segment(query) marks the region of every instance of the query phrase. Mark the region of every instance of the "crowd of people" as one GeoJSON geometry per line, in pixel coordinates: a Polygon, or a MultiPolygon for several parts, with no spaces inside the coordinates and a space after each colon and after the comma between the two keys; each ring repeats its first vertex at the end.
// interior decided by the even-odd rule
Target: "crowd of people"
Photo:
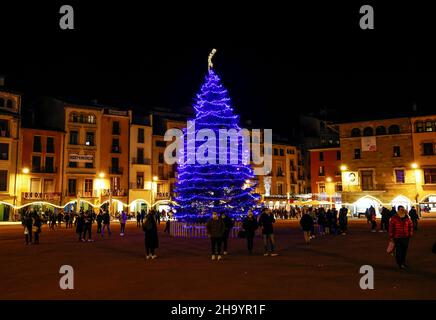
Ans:
{"type": "MultiPolygon", "coordinates": [[[[274,224],[278,215],[281,219],[286,211],[287,217],[298,218],[299,220],[305,243],[309,244],[315,237],[323,237],[329,235],[348,235],[348,209],[343,205],[338,212],[334,207],[329,209],[309,207],[298,208],[290,211],[271,210],[264,207],[257,218],[250,210],[242,223],[237,237],[246,239],[249,255],[253,254],[255,233],[260,227],[263,241],[264,256],[276,256],[275,247],[274,224]]],[[[27,210],[22,216],[22,221],[26,244],[39,244],[42,226],[45,222],[51,230],[56,230],[64,221],[66,229],[75,227],[79,242],[93,242],[92,232],[94,221],[97,225],[97,234],[104,238],[105,232],[111,237],[111,217],[108,210],[101,209],[96,215],[92,209],[86,210],[81,209],[78,213],[48,211],[41,213],[34,210],[27,210]]],[[[414,206],[409,212],[402,206],[390,210],[385,207],[380,208],[381,215],[379,232],[388,232],[392,250],[398,265],[401,269],[406,269],[406,258],[409,244],[409,240],[418,228],[419,216],[414,206]]],[[[120,224],[120,236],[124,237],[126,230],[125,226],[128,220],[136,216],[137,228],[141,228],[144,233],[144,240],[146,259],[157,259],[156,251],[159,245],[158,232],[158,226],[162,220],[166,220],[165,232],[169,232],[170,218],[173,214],[172,210],[159,212],[152,209],[147,212],[143,210],[134,214],[123,211],[114,214],[120,224]]],[[[214,212],[206,225],[206,230],[211,242],[211,260],[222,260],[224,256],[228,254],[228,240],[235,223],[231,217],[223,213],[214,212]]],[[[377,232],[377,216],[375,208],[371,206],[366,211],[367,220],[371,227],[370,232],[377,232]]]]}

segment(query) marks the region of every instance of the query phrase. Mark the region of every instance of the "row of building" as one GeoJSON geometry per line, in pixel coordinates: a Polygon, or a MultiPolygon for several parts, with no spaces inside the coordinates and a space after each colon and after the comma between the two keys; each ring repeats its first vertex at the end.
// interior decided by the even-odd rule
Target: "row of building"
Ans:
{"type": "MultiPolygon", "coordinates": [[[[52,98],[46,100],[37,107],[23,108],[21,94],[0,89],[0,221],[12,220],[20,210],[32,207],[44,210],[58,208],[75,211],[79,206],[85,209],[107,206],[112,213],[125,209],[132,212],[153,207],[168,210],[174,198],[174,185],[177,177],[176,166],[165,164],[164,153],[167,143],[164,138],[165,130],[185,127],[188,114],[177,114],[166,110],[139,111],[128,108],[115,108],[92,103],[69,102],[52,98]]],[[[329,205],[348,205],[354,213],[360,212],[370,205],[412,205],[417,203],[436,211],[436,116],[413,117],[334,124],[308,117],[302,118],[302,130],[304,134],[299,143],[292,143],[274,136],[272,150],[272,170],[268,175],[256,177],[258,183],[257,192],[262,195],[262,201],[271,208],[286,208],[299,203],[315,203],[329,205]]]]}

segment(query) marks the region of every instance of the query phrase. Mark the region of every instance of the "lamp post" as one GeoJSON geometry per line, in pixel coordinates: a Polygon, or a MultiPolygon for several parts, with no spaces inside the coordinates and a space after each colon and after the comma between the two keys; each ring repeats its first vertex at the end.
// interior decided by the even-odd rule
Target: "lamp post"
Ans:
{"type": "Polygon", "coordinates": [[[412,163],[411,166],[413,170],[414,168],[415,182],[415,202],[417,207],[417,211],[420,216],[420,207],[418,201],[419,196],[418,193],[419,192],[418,189],[419,165],[416,163],[412,163]]]}

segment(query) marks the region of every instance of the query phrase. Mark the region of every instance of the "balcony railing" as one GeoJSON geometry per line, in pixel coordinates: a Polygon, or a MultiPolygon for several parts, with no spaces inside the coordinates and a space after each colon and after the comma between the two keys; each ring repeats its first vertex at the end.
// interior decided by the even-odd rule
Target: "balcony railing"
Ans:
{"type": "Polygon", "coordinates": [[[121,167],[109,167],[109,173],[112,174],[123,174],[123,168],[121,167]]]}
{"type": "Polygon", "coordinates": [[[119,146],[112,146],[111,149],[111,153],[121,153],[121,147],[119,146]]]}
{"type": "Polygon", "coordinates": [[[22,192],[22,198],[26,200],[50,200],[59,199],[61,195],[61,193],[59,192],[43,192],[45,193],[39,192],[22,192]]]}
{"type": "Polygon", "coordinates": [[[33,167],[31,170],[32,173],[57,173],[57,167],[33,167]]]}
{"type": "Polygon", "coordinates": [[[136,164],[151,165],[151,159],[149,158],[138,158],[134,157],[133,159],[132,157],[132,164],[136,164]]]}
{"type": "Polygon", "coordinates": [[[101,195],[106,197],[111,196],[127,196],[127,189],[123,188],[118,188],[120,189],[102,189],[101,191],[101,195]]]}
{"type": "Polygon", "coordinates": [[[129,183],[129,188],[132,189],[144,189],[145,191],[144,187],[144,183],[131,183],[133,182],[129,183]]]}

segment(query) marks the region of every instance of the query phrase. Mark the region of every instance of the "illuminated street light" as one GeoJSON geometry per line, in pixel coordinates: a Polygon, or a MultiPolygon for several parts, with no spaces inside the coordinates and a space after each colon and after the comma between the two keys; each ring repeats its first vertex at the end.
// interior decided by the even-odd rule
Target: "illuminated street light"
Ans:
{"type": "Polygon", "coordinates": [[[153,181],[157,181],[158,179],[158,177],[157,176],[153,176],[153,181]]]}
{"type": "Polygon", "coordinates": [[[30,169],[26,167],[22,169],[23,174],[28,174],[30,170],[28,170],[30,169]]]}
{"type": "Polygon", "coordinates": [[[326,180],[328,182],[332,182],[332,178],[331,177],[327,177],[326,180]]]}
{"type": "Polygon", "coordinates": [[[347,166],[345,165],[341,165],[340,168],[341,171],[346,171],[347,170],[347,166]]]}
{"type": "Polygon", "coordinates": [[[104,178],[105,176],[105,175],[102,171],[99,175],[100,178],[104,178]]]}
{"type": "Polygon", "coordinates": [[[417,169],[419,167],[417,163],[412,163],[411,166],[413,169],[417,169]]]}

